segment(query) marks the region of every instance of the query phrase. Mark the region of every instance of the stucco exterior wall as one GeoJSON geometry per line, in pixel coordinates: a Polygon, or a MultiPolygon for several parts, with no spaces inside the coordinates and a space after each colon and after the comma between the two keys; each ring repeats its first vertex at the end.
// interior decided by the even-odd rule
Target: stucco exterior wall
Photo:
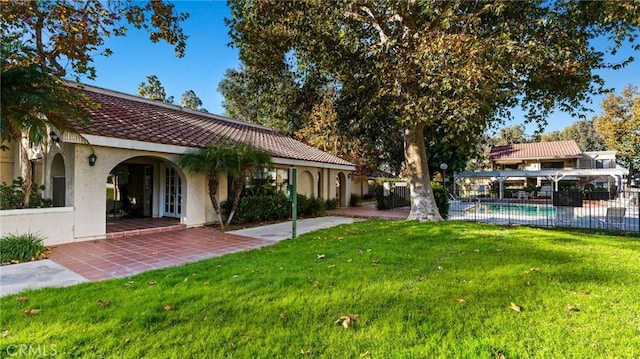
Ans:
{"type": "Polygon", "coordinates": [[[4,151],[0,151],[0,183],[4,182],[10,185],[15,177],[14,173],[14,164],[15,152],[14,148],[16,143],[4,143],[3,141],[2,145],[3,145],[9,148],[4,151]]]}
{"type": "Polygon", "coordinates": [[[59,207],[55,208],[40,208],[32,209],[4,210],[0,211],[0,235],[11,234],[37,233],[45,237],[44,244],[48,246],[53,245],[72,242],[74,241],[73,224],[74,226],[74,209],[71,207],[59,207]]]}

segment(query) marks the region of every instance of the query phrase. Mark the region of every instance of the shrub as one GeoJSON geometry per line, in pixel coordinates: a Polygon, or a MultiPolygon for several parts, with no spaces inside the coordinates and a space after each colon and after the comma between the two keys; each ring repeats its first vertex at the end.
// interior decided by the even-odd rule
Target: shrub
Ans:
{"type": "MultiPolygon", "coordinates": [[[[232,221],[233,224],[283,219],[288,218],[290,211],[290,203],[282,192],[270,194],[261,194],[246,196],[242,196],[237,210],[232,221]]],[[[221,208],[224,216],[228,216],[231,209],[231,202],[224,200],[221,204],[221,208]]]]}
{"type": "Polygon", "coordinates": [[[362,201],[362,199],[359,195],[353,194],[352,193],[350,200],[350,206],[354,207],[360,205],[362,201]]]}
{"type": "Polygon", "coordinates": [[[315,217],[324,214],[325,206],[325,202],[321,198],[317,198],[313,197],[307,198],[305,195],[299,194],[297,196],[298,203],[297,204],[297,211],[298,215],[302,216],[311,217],[315,217]]]}
{"type": "Polygon", "coordinates": [[[44,237],[38,234],[28,233],[26,234],[9,234],[5,235],[0,238],[0,263],[5,263],[14,261],[23,262],[38,259],[45,250],[43,243],[44,237]]]}
{"type": "MultiPolygon", "coordinates": [[[[24,188],[24,181],[20,176],[19,178],[14,179],[11,185],[4,182],[0,185],[0,209],[20,209],[24,208],[25,197],[24,188]]],[[[32,184],[32,191],[28,208],[33,208],[52,207],[52,200],[43,198],[41,193],[44,189],[44,186],[39,186],[36,184],[32,184]]]]}
{"type": "Polygon", "coordinates": [[[337,199],[330,199],[325,202],[326,206],[324,207],[328,210],[330,210],[338,208],[339,204],[339,200],[337,199]]]}
{"type": "Polygon", "coordinates": [[[446,188],[439,182],[433,182],[432,180],[431,185],[434,195],[435,201],[441,215],[444,219],[448,219],[449,209],[449,205],[448,192],[446,188]]]}

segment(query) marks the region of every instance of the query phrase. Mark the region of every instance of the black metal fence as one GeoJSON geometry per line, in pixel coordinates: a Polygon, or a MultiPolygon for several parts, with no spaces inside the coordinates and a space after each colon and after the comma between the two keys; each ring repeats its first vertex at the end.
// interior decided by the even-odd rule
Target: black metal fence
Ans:
{"type": "Polygon", "coordinates": [[[552,192],[551,196],[539,197],[532,193],[521,191],[512,191],[510,197],[501,199],[477,195],[467,192],[461,197],[451,195],[449,220],[467,220],[488,222],[500,224],[522,224],[545,227],[566,227],[600,229],[626,231],[640,233],[640,218],[639,214],[640,200],[640,189],[631,189],[604,197],[595,196],[590,192],[552,192]]]}

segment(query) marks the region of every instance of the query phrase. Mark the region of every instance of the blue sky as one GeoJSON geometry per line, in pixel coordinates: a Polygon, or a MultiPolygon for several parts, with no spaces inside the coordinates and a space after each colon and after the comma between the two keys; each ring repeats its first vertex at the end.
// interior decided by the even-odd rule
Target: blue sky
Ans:
{"type": "MultiPolygon", "coordinates": [[[[106,45],[114,52],[111,57],[96,56],[94,63],[97,70],[97,79],[94,81],[82,80],[88,84],[131,94],[137,94],[138,85],[145,80],[147,75],[156,75],[164,86],[168,96],[174,96],[179,103],[181,94],[187,90],[193,90],[203,100],[203,107],[212,113],[220,114],[224,112],[222,106],[223,99],[216,89],[227,68],[237,68],[240,64],[237,50],[226,45],[231,41],[223,19],[231,15],[225,1],[175,1],[176,10],[190,13],[190,17],[182,26],[188,37],[185,58],[175,58],[173,47],[163,42],[153,44],[144,31],[131,29],[126,37],[108,39],[106,45]]],[[[640,85],[640,51],[633,55],[638,59],[622,70],[600,72],[608,87],[614,88],[619,91],[628,84],[640,85]]],[[[577,120],[564,113],[558,112],[549,117],[546,131],[560,130],[577,120]]],[[[602,97],[595,98],[590,106],[595,112],[585,114],[588,119],[599,113],[602,97]]],[[[632,50],[627,46],[616,58],[631,54],[632,50]]],[[[529,134],[534,130],[536,126],[527,126],[529,134]]],[[[508,125],[520,123],[521,119],[517,119],[508,125]]],[[[518,110],[513,113],[517,116],[518,110]]]]}

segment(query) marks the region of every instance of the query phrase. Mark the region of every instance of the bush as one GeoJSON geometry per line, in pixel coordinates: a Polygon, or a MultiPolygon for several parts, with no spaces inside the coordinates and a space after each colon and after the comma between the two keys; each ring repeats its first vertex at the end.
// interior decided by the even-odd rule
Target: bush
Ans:
{"type": "MultiPolygon", "coordinates": [[[[258,222],[272,220],[276,220],[288,218],[290,211],[290,203],[282,192],[278,192],[271,194],[261,194],[246,196],[242,196],[237,210],[232,221],[233,224],[253,222],[258,222]]],[[[228,216],[231,209],[231,201],[224,201],[220,204],[224,216],[228,216]]]]}
{"type": "MultiPolygon", "coordinates": [[[[24,181],[20,176],[19,178],[14,179],[11,185],[4,182],[0,185],[0,209],[20,209],[25,208],[24,204],[25,200],[25,194],[23,190],[24,186],[24,181]]],[[[39,186],[36,184],[32,184],[32,192],[31,194],[28,208],[35,208],[52,207],[52,200],[42,198],[41,191],[44,191],[44,186],[39,186]]]]}
{"type": "Polygon", "coordinates": [[[447,220],[449,211],[449,205],[448,192],[446,188],[439,182],[433,182],[432,180],[431,184],[436,204],[442,217],[447,220]]]}
{"type": "Polygon", "coordinates": [[[24,262],[38,259],[45,250],[43,243],[44,237],[37,234],[28,233],[26,234],[8,234],[0,238],[0,263],[6,263],[14,261],[24,262]]]}
{"type": "Polygon", "coordinates": [[[299,216],[314,217],[319,216],[324,214],[325,208],[325,202],[321,198],[317,198],[313,197],[308,198],[304,195],[298,194],[297,197],[298,202],[297,205],[297,212],[299,216]]]}
{"type": "Polygon", "coordinates": [[[325,208],[328,210],[330,210],[338,208],[339,204],[339,200],[337,199],[330,199],[325,202],[325,208]]]}
{"type": "Polygon", "coordinates": [[[354,207],[360,205],[362,201],[362,199],[359,195],[353,194],[352,193],[350,200],[350,206],[354,207]]]}

